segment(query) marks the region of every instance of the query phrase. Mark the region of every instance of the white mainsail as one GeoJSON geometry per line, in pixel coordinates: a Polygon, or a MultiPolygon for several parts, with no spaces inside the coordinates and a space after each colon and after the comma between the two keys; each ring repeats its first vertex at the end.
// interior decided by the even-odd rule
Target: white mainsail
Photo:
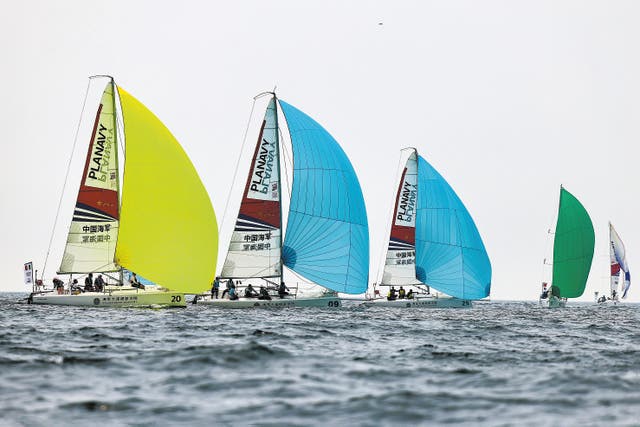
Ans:
{"type": "Polygon", "coordinates": [[[282,273],[281,248],[282,237],[281,198],[278,126],[277,121],[276,100],[274,96],[268,105],[256,145],[243,196],[229,248],[220,276],[226,278],[279,277],[282,273]]]}
{"type": "Polygon", "coordinates": [[[59,271],[61,273],[80,273],[116,271],[120,268],[113,262],[118,232],[119,218],[118,171],[114,86],[112,80],[104,90],[97,113],[88,150],[77,200],[67,239],[66,245],[59,271]]]}
{"type": "Polygon", "coordinates": [[[408,155],[407,159],[401,170],[399,184],[396,196],[386,257],[382,280],[382,284],[389,285],[407,285],[421,283],[416,279],[415,264],[415,232],[417,204],[417,154],[415,149],[405,149],[403,153],[403,158],[408,155]]]}

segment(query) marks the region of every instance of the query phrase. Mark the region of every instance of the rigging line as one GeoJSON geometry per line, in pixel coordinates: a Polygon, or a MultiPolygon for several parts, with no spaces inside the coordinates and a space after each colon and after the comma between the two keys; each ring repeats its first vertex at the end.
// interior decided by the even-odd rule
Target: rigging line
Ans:
{"type": "MultiPolygon", "coordinates": [[[[291,198],[291,188],[293,183],[290,184],[288,173],[288,165],[291,164],[291,170],[293,170],[293,156],[289,155],[288,148],[285,144],[281,144],[283,156],[284,163],[283,167],[285,176],[286,188],[289,201],[291,198]]],[[[280,135],[280,141],[283,141],[282,136],[283,138],[283,133],[279,127],[277,130],[280,135]]]]}
{"type": "Polygon", "coordinates": [[[42,277],[44,280],[45,276],[46,268],[55,232],[56,227],[58,220],[62,202],[65,192],[68,180],[74,153],[76,147],[80,129],[88,97],[89,88],[91,83],[91,78],[87,84],[79,121],[77,126],[70,156],[68,162],[67,169],[56,213],[48,247],[42,271],[42,277]]]}
{"type": "Polygon", "coordinates": [[[231,197],[235,186],[240,164],[245,147],[249,129],[253,115],[255,107],[256,101],[262,93],[253,99],[253,101],[248,121],[246,126],[240,152],[236,164],[233,179],[229,193],[228,193],[223,214],[222,220],[220,224],[221,229],[225,223],[226,218],[231,197]]]}
{"type": "Polygon", "coordinates": [[[558,211],[554,211],[548,216],[549,220],[547,222],[551,227],[547,231],[545,238],[543,255],[544,257],[543,262],[541,268],[541,281],[543,282],[547,280],[551,283],[553,276],[551,271],[551,278],[547,279],[548,274],[548,265],[553,265],[553,252],[552,250],[553,240],[550,236],[555,236],[555,227],[552,232],[552,229],[554,221],[555,218],[557,223],[558,211]],[[549,258],[551,260],[551,264],[546,264],[546,262],[549,258]]]}
{"type": "MultiPolygon", "coordinates": [[[[386,257],[385,252],[388,251],[389,242],[393,225],[393,214],[397,200],[397,191],[398,185],[394,185],[395,191],[392,191],[392,201],[389,206],[387,214],[387,223],[389,226],[387,235],[388,237],[383,242],[382,249],[380,253],[377,265],[376,278],[377,283],[382,283],[382,279],[380,272],[381,266],[386,266],[386,257]]],[[[396,178],[393,183],[396,184],[402,177],[402,172],[404,168],[402,168],[402,154],[398,160],[398,164],[396,170],[396,178]]],[[[408,157],[405,163],[408,161],[408,157]]],[[[417,169],[416,174],[417,176],[417,169]]],[[[414,249],[415,251],[415,244],[414,249]]]]}

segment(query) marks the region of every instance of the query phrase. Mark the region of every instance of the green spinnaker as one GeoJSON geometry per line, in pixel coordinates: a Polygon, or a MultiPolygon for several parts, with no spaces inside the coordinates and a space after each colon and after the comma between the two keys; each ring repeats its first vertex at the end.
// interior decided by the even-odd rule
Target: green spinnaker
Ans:
{"type": "Polygon", "coordinates": [[[565,298],[574,298],[579,297],[583,294],[593,258],[595,241],[595,236],[592,222],[585,208],[571,193],[561,187],[557,225],[554,240],[552,293],[557,296],[565,298]]]}

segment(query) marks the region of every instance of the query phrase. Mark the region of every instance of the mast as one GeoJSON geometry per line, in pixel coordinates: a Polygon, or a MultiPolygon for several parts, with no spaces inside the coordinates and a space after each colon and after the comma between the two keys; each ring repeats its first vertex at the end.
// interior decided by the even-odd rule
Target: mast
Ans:
{"type": "MultiPolygon", "coordinates": [[[[108,76],[111,82],[112,87],[114,94],[114,145],[115,159],[117,170],[116,179],[116,183],[118,191],[118,201],[117,205],[118,213],[118,217],[120,217],[121,211],[121,198],[122,190],[120,186],[121,185],[119,175],[120,177],[120,164],[119,166],[120,161],[118,155],[118,151],[119,144],[117,128],[117,117],[116,98],[120,99],[117,89],[114,78],[112,76],[108,76]]],[[[118,276],[120,285],[124,285],[124,276],[123,267],[119,266],[118,276]]],[[[114,252],[114,263],[117,267],[119,265],[115,259],[115,250],[114,252]]],[[[116,239],[116,250],[117,248],[118,242],[116,239]]],[[[124,121],[123,124],[124,127],[124,121]]],[[[124,134],[124,128],[123,131],[124,134]]]]}
{"type": "Polygon", "coordinates": [[[281,232],[280,230],[279,236],[280,258],[279,257],[280,280],[279,284],[283,282],[284,276],[282,254],[283,243],[282,222],[283,215],[282,210],[282,189],[281,166],[282,159],[283,159],[279,135],[278,108],[278,99],[274,90],[273,94],[274,102],[275,130],[276,149],[278,158],[277,170],[278,178],[278,198],[281,232]]]}

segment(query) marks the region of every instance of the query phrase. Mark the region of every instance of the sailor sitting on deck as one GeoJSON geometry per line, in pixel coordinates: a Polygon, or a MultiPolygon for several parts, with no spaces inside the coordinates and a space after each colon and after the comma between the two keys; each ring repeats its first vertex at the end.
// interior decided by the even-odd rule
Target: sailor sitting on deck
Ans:
{"type": "Polygon", "coordinates": [[[278,294],[281,299],[285,297],[287,295],[289,295],[289,290],[287,286],[285,285],[284,281],[282,281],[278,289],[278,294]]]}
{"type": "Polygon", "coordinates": [[[244,297],[247,298],[254,298],[259,296],[258,292],[253,288],[252,284],[249,284],[245,289],[244,293],[244,297]]]}
{"type": "Polygon", "coordinates": [[[398,299],[404,299],[405,297],[405,291],[403,287],[401,285],[398,292],[398,299]]]}
{"type": "Polygon", "coordinates": [[[64,292],[64,282],[60,279],[57,277],[56,276],[53,280],[54,288],[57,292],[59,294],[63,294],[64,292]]]}
{"type": "Polygon", "coordinates": [[[406,297],[406,299],[414,299],[414,294],[413,289],[411,289],[407,292],[406,297]]]}
{"type": "Polygon", "coordinates": [[[138,276],[134,273],[133,272],[130,278],[130,285],[135,288],[138,288],[143,290],[145,289],[145,285],[144,285],[138,281],[137,277],[138,276]]]}
{"type": "Polygon", "coordinates": [[[228,294],[229,296],[229,300],[236,300],[240,297],[238,297],[235,284],[232,284],[229,290],[228,294]]]}
{"type": "Polygon", "coordinates": [[[76,295],[80,294],[83,290],[82,290],[81,286],[78,285],[78,281],[77,279],[73,279],[73,281],[70,286],[71,293],[74,295],[76,295]]]}
{"type": "Polygon", "coordinates": [[[396,300],[397,297],[395,288],[396,287],[392,286],[388,293],[387,298],[387,300],[391,301],[396,300]]]}
{"type": "Polygon", "coordinates": [[[272,299],[267,290],[264,286],[260,286],[259,294],[258,299],[261,300],[270,300],[272,299]]]}

